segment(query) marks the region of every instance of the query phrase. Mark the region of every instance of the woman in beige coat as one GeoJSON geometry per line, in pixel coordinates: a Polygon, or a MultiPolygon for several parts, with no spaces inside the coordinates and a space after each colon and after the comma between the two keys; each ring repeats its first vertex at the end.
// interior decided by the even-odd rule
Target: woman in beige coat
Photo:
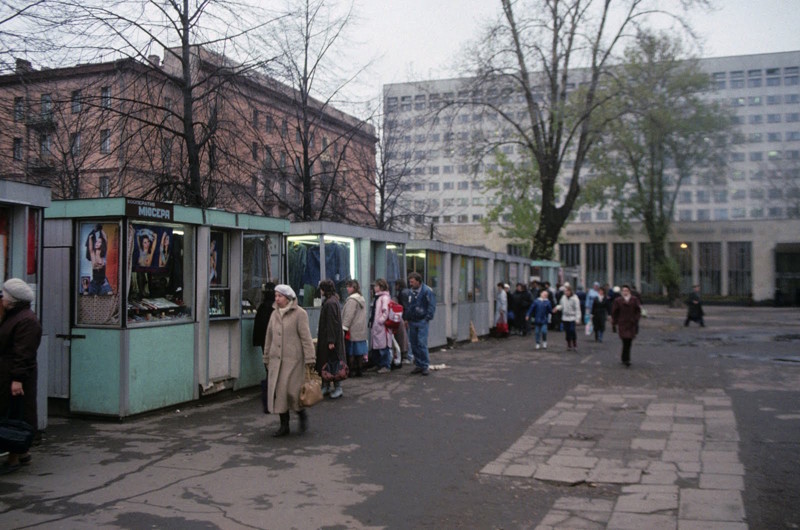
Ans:
{"type": "Polygon", "coordinates": [[[305,365],[314,366],[316,358],[314,345],[312,340],[307,313],[297,302],[295,293],[290,286],[283,284],[275,286],[275,309],[271,315],[266,334],[264,353],[264,362],[268,370],[268,387],[269,391],[268,402],[269,411],[280,415],[280,428],[272,436],[279,437],[289,435],[289,411],[292,410],[298,413],[301,433],[307,431],[307,414],[300,402],[300,391],[305,379],[305,365]]]}

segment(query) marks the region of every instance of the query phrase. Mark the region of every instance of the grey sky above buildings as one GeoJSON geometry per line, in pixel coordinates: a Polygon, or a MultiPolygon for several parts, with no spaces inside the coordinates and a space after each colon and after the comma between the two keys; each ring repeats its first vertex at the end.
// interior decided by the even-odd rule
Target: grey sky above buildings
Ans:
{"type": "MultiPolygon", "coordinates": [[[[457,76],[456,58],[466,42],[479,36],[482,25],[497,16],[500,11],[500,0],[357,0],[355,9],[358,19],[351,34],[353,45],[350,51],[352,58],[357,61],[375,60],[369,71],[359,80],[360,86],[355,89],[359,95],[379,96],[382,84],[457,76]]],[[[696,30],[705,39],[702,57],[715,57],[795,50],[800,48],[800,0],[716,0],[715,11],[695,12],[690,19],[696,30]]]]}

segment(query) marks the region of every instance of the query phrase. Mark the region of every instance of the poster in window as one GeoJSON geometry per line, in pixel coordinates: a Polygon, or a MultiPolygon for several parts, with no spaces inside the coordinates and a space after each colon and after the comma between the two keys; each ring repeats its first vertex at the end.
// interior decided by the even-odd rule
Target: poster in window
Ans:
{"type": "Polygon", "coordinates": [[[166,273],[173,248],[172,242],[173,236],[173,228],[153,225],[143,225],[131,224],[134,235],[133,256],[132,268],[133,272],[166,273]]]}
{"type": "Polygon", "coordinates": [[[119,225],[115,223],[81,223],[80,236],[83,246],[81,250],[79,293],[83,295],[112,295],[118,293],[119,247],[119,225]]]}
{"type": "Polygon", "coordinates": [[[223,258],[224,254],[224,233],[220,232],[211,232],[210,237],[209,276],[209,281],[210,285],[224,285],[223,279],[224,277],[224,262],[223,258]]]}

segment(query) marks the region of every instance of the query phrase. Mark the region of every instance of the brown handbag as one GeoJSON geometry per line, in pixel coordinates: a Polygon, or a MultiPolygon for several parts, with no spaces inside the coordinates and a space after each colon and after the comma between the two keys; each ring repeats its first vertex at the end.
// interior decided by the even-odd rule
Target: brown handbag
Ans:
{"type": "Polygon", "coordinates": [[[300,395],[300,402],[303,407],[311,407],[323,400],[321,384],[321,378],[311,366],[306,365],[305,380],[301,388],[300,395]]]}

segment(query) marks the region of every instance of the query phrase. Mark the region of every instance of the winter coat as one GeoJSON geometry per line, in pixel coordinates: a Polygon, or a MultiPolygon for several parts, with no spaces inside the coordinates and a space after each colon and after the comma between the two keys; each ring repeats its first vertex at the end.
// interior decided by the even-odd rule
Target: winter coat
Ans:
{"type": "Polygon", "coordinates": [[[592,325],[595,330],[600,331],[605,331],[605,327],[607,319],[609,306],[608,303],[608,299],[604,297],[600,299],[599,295],[593,299],[591,306],[592,325]]]}
{"type": "Polygon", "coordinates": [[[631,339],[635,338],[638,330],[638,324],[641,314],[641,306],[637,298],[632,295],[626,303],[623,296],[619,296],[614,299],[612,310],[612,325],[617,327],[620,338],[627,339],[631,339]]]}
{"type": "Polygon", "coordinates": [[[392,332],[386,328],[385,323],[388,317],[388,307],[391,297],[389,291],[382,291],[376,294],[375,314],[371,330],[371,348],[376,350],[388,348],[392,347],[392,332]]]}
{"type": "Polygon", "coordinates": [[[274,301],[275,301],[274,291],[269,291],[259,306],[258,306],[253,325],[253,346],[261,346],[263,350],[267,327],[273,310],[274,301]]]}
{"type": "Polygon", "coordinates": [[[537,325],[548,324],[548,317],[552,312],[552,304],[548,299],[536,298],[526,314],[529,318],[533,315],[533,323],[537,325]]]}
{"type": "Polygon", "coordinates": [[[575,322],[581,320],[581,311],[580,300],[577,295],[573,294],[570,298],[565,295],[561,298],[559,305],[555,308],[561,311],[561,320],[564,322],[575,322]]]}
{"type": "Polygon", "coordinates": [[[686,302],[688,309],[687,318],[691,320],[700,320],[704,315],[702,304],[699,294],[693,291],[689,296],[686,302]]]}
{"type": "Polygon", "coordinates": [[[301,388],[305,378],[305,365],[315,363],[315,352],[306,311],[298,305],[296,300],[292,300],[284,315],[276,306],[271,316],[265,339],[264,364],[268,366],[268,387],[270,391],[268,398],[268,410],[275,414],[301,410],[299,397],[301,388]]]}
{"type": "Polygon", "coordinates": [[[11,309],[7,310],[0,325],[0,415],[5,416],[9,408],[11,396],[10,390],[12,381],[17,381],[23,384],[22,419],[34,427],[38,428],[37,405],[37,351],[41,341],[42,333],[42,328],[35,314],[26,302],[11,309]]]}
{"type": "Polygon", "coordinates": [[[359,341],[366,341],[368,338],[366,301],[360,293],[353,293],[347,299],[342,310],[342,326],[344,331],[349,331],[350,335],[350,341],[356,342],[359,341]]]}
{"type": "Polygon", "coordinates": [[[346,352],[344,342],[344,333],[342,327],[342,316],[338,296],[334,295],[324,300],[321,308],[317,338],[316,369],[320,374],[325,364],[338,360],[342,362],[346,363],[346,352]],[[329,349],[329,343],[334,343],[334,349],[329,349]]]}

